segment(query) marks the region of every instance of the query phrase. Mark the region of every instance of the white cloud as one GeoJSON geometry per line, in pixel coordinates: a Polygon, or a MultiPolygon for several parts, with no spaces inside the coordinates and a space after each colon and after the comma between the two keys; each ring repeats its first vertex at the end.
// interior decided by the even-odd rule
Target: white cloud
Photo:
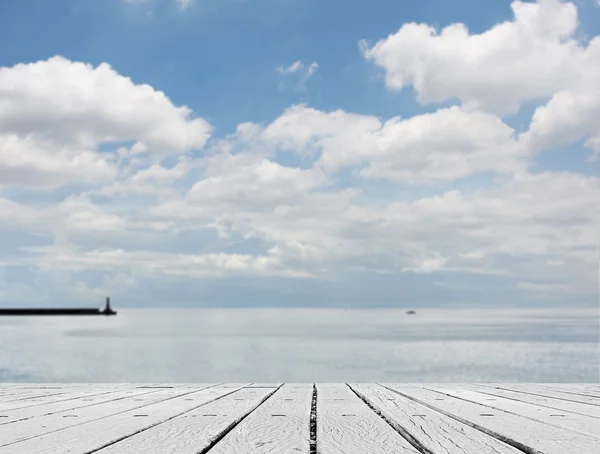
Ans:
{"type": "Polygon", "coordinates": [[[481,259],[485,257],[484,253],[480,251],[470,251],[472,252],[460,253],[457,255],[461,258],[472,260],[477,260],[481,259]]]}
{"type": "Polygon", "coordinates": [[[530,282],[519,282],[517,285],[519,289],[523,289],[536,292],[568,292],[569,289],[566,285],[560,284],[538,283],[530,282]]]}
{"type": "Polygon", "coordinates": [[[151,152],[159,154],[179,153],[204,146],[210,134],[211,126],[202,118],[194,118],[190,109],[173,105],[166,95],[145,84],[136,85],[131,79],[121,76],[108,65],[104,63],[95,68],[90,65],[71,61],[61,57],[54,57],[45,61],[0,68],[0,133],[11,133],[23,136],[34,134],[41,139],[52,140],[65,144],[75,144],[85,147],[92,147],[102,142],[131,141],[142,141],[151,152]]]}
{"type": "Polygon", "coordinates": [[[352,114],[341,111],[326,113],[303,106],[296,106],[289,109],[266,129],[265,138],[280,147],[315,153],[321,152],[318,164],[331,173],[346,167],[359,166],[360,175],[365,178],[401,181],[411,184],[428,184],[455,180],[479,172],[512,173],[524,169],[526,165],[524,158],[526,154],[513,138],[513,130],[495,116],[482,112],[469,112],[457,107],[441,109],[434,113],[421,115],[406,119],[392,118],[384,122],[377,117],[352,114]]]}
{"type": "MultiPolygon", "coordinates": [[[[599,37],[585,46],[575,40],[577,17],[574,5],[556,0],[541,0],[536,3],[513,2],[515,19],[474,35],[458,24],[437,32],[426,25],[406,24],[395,34],[365,50],[365,56],[384,68],[389,88],[414,86],[421,102],[430,103],[459,99],[462,103],[409,117],[386,118],[341,110],[326,111],[304,105],[292,105],[269,123],[240,123],[233,134],[207,140],[212,128],[187,108],[175,106],[161,91],[131,81],[106,65],[95,67],[61,58],[0,69],[0,245],[10,250],[0,261],[0,270],[17,269],[26,275],[22,281],[0,275],[0,301],[16,297],[33,300],[40,295],[22,283],[46,278],[72,288],[71,297],[100,296],[110,287],[130,296],[152,284],[183,288],[179,283],[245,277],[310,278],[312,283],[343,283],[337,289],[369,284],[364,276],[387,276],[392,280],[409,278],[431,290],[436,282],[457,282],[452,291],[471,287],[520,291],[523,299],[589,296],[597,292],[600,177],[564,171],[540,171],[530,165],[537,152],[582,140],[593,154],[600,152],[599,37]],[[539,103],[528,130],[519,135],[501,117],[532,99],[539,103]],[[453,279],[438,278],[448,272],[453,279]]],[[[319,66],[298,61],[277,70],[283,78],[312,77],[319,66]]]]}
{"type": "Polygon", "coordinates": [[[448,261],[445,257],[443,257],[439,254],[435,254],[435,257],[425,258],[419,260],[411,266],[408,266],[401,269],[404,271],[412,271],[416,273],[430,273],[436,271],[441,270],[448,261]]]}
{"type": "Polygon", "coordinates": [[[288,83],[292,82],[296,90],[302,91],[306,90],[306,85],[308,81],[317,71],[319,67],[318,63],[314,61],[307,65],[305,65],[300,59],[287,66],[278,66],[275,71],[285,78],[279,88],[284,89],[288,83]]]}
{"type": "Polygon", "coordinates": [[[583,50],[573,37],[578,24],[576,5],[556,0],[540,0],[536,3],[515,1],[511,5],[514,15],[514,20],[501,23],[480,34],[472,34],[464,24],[452,24],[440,31],[426,24],[406,23],[398,31],[370,47],[365,42],[361,45],[366,58],[372,61],[385,70],[387,87],[398,90],[412,85],[417,92],[419,101],[425,104],[436,103],[457,98],[467,105],[499,113],[513,113],[525,101],[551,96],[575,78],[583,68],[577,64],[583,50]]]}
{"type": "Polygon", "coordinates": [[[110,157],[89,149],[72,144],[68,145],[61,145],[53,141],[37,139],[33,136],[20,137],[14,134],[0,134],[0,187],[4,185],[39,187],[53,187],[76,181],[92,184],[98,184],[110,182],[115,178],[117,171],[115,164],[110,157]]]}
{"type": "Polygon", "coordinates": [[[579,71],[570,84],[565,84],[561,90],[557,90],[546,104],[537,108],[533,116],[529,130],[522,135],[521,140],[530,148],[538,150],[571,144],[582,139],[587,138],[586,146],[592,150],[592,160],[600,151],[600,125],[597,120],[600,116],[600,37],[595,37],[589,44],[587,48],[577,59],[579,71]]]}
{"type": "Polygon", "coordinates": [[[102,144],[109,147],[111,142],[135,142],[128,157],[131,161],[143,159],[146,154],[155,160],[173,154],[179,154],[204,146],[212,129],[204,119],[194,117],[188,107],[177,107],[162,93],[147,85],[136,85],[128,78],[121,76],[105,63],[95,68],[90,65],[70,61],[62,57],[54,57],[49,60],[0,68],[0,185],[52,187],[78,181],[90,184],[110,183],[118,173],[115,153],[99,150],[102,144]]]}
{"type": "Polygon", "coordinates": [[[295,73],[304,68],[304,67],[303,63],[299,60],[293,63],[287,67],[280,66],[276,68],[276,71],[281,74],[286,74],[295,73]]]}
{"type": "Polygon", "coordinates": [[[177,5],[182,9],[185,9],[192,5],[193,1],[194,0],[176,0],[177,5]]]}
{"type": "Polygon", "coordinates": [[[147,278],[160,274],[183,277],[220,277],[225,271],[228,275],[244,273],[263,275],[298,277],[309,277],[309,274],[286,268],[279,263],[277,257],[270,255],[229,254],[223,253],[200,254],[165,253],[146,251],[127,251],[123,249],[110,249],[82,250],[60,247],[50,247],[46,248],[29,248],[29,252],[36,252],[40,261],[38,267],[52,269],[58,268],[73,272],[91,270],[116,270],[120,274],[130,272],[147,278]]]}

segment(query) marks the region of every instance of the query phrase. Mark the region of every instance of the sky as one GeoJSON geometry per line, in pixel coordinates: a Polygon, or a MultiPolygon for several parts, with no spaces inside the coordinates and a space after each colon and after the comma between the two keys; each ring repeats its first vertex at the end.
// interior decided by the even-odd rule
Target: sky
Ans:
{"type": "Polygon", "coordinates": [[[154,306],[399,307],[446,306],[593,306],[598,304],[600,224],[600,2],[593,0],[566,1],[382,0],[5,0],[0,3],[0,306],[100,304],[109,295],[116,307],[154,306]]]}

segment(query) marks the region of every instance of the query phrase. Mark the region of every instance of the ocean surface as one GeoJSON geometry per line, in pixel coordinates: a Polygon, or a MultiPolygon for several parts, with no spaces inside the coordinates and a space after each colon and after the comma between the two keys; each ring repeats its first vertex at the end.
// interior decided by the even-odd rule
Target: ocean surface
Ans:
{"type": "Polygon", "coordinates": [[[0,317],[0,382],[377,382],[599,382],[598,309],[506,309],[500,310],[432,309],[418,310],[416,315],[406,315],[405,310],[368,309],[120,309],[117,317],[0,317]]]}

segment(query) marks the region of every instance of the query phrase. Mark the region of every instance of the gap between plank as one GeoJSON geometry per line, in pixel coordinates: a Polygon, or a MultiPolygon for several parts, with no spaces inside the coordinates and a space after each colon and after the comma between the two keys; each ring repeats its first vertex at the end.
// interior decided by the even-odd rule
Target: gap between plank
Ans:
{"type": "Polygon", "coordinates": [[[472,422],[429,404],[397,390],[386,386],[382,384],[377,384],[388,390],[429,408],[477,430],[483,433],[515,448],[527,454],[544,454],[544,453],[498,433],[472,422]]]}
{"type": "MultiPolygon", "coordinates": [[[[81,422],[80,423],[47,432],[18,440],[13,442],[2,445],[0,447],[3,447],[12,445],[36,438],[68,429],[96,421],[112,417],[119,414],[125,413],[129,411],[135,410],[151,405],[158,403],[163,402],[187,395],[202,391],[218,385],[211,385],[211,386],[186,393],[176,396],[170,397],[160,401],[148,403],[140,406],[125,410],[120,411],[116,413],[87,421],[81,422]]],[[[91,453],[96,451],[90,451],[91,453]]]]}
{"type": "Polygon", "coordinates": [[[350,384],[346,383],[346,384],[354,394],[372,410],[376,414],[388,424],[393,429],[401,436],[409,442],[419,453],[424,454],[436,454],[430,450],[426,447],[403,427],[400,425],[392,421],[384,415],[378,409],[374,407],[368,399],[358,391],[353,388],[350,384]]]}
{"type": "MultiPolygon", "coordinates": [[[[549,404],[536,403],[535,405],[563,412],[575,414],[591,418],[600,419],[600,416],[596,416],[584,413],[579,412],[574,410],[566,410],[563,408],[559,408],[555,406],[552,406],[552,402],[549,402],[549,404]]],[[[494,394],[487,390],[477,388],[476,392],[494,397],[499,399],[502,398],[512,400],[521,403],[531,403],[520,399],[516,396],[512,396],[500,395],[494,394]]],[[[549,400],[553,399],[557,400],[556,398],[550,397],[539,396],[549,400]]],[[[580,403],[576,401],[566,401],[569,402],[576,403],[580,403]]],[[[499,388],[494,388],[488,387],[491,389],[495,389],[502,390],[499,388]]],[[[480,386],[486,386],[485,384],[480,386]]],[[[581,403],[583,405],[586,404],[581,403]]]]}
{"type": "MultiPolygon", "coordinates": [[[[244,388],[239,388],[228,393],[203,403],[191,409],[168,418],[146,427],[135,432],[119,438],[98,448],[96,448],[90,451],[87,451],[83,454],[92,454],[140,433],[164,423],[182,415],[190,412],[235,393],[239,391],[244,388]]],[[[194,392],[198,392],[218,385],[213,385],[206,388],[189,393],[183,394],[186,395],[191,394],[194,392]]],[[[167,400],[175,399],[183,396],[176,396],[167,400]]]]}
{"type": "Polygon", "coordinates": [[[240,418],[234,421],[224,430],[216,437],[204,448],[196,454],[205,454],[209,452],[220,441],[230,432],[246,418],[256,410],[283,386],[282,384],[270,393],[266,396],[255,406],[247,413],[240,418]]]}
{"type": "MultiPolygon", "coordinates": [[[[600,406],[600,402],[599,404],[588,402],[582,402],[578,400],[569,399],[565,397],[561,397],[553,396],[546,394],[541,394],[534,392],[527,391],[520,389],[514,389],[504,388],[500,386],[494,387],[487,385],[483,384],[482,386],[488,387],[492,389],[496,389],[515,392],[541,397],[566,401],[575,403],[579,403],[585,405],[590,405],[594,407],[600,406]]],[[[543,393],[545,391],[541,390],[539,391],[543,393]]],[[[579,396],[582,397],[584,396],[579,396]]]]}
{"type": "MultiPolygon", "coordinates": [[[[537,419],[535,417],[522,414],[516,413],[512,411],[499,408],[493,406],[493,404],[488,404],[476,402],[470,400],[466,397],[456,396],[451,394],[447,394],[442,391],[430,388],[424,387],[424,389],[452,398],[456,399],[473,404],[480,405],[487,408],[517,416],[524,418],[543,424],[561,429],[565,429],[565,427],[554,423],[537,419]]],[[[586,436],[590,436],[590,433],[573,428],[566,427],[568,429],[586,436]]],[[[517,401],[526,405],[531,405],[531,404],[524,402],[517,401]]],[[[481,415],[484,416],[494,416],[489,414],[481,415]]],[[[563,411],[553,408],[554,410],[563,411]]],[[[554,415],[557,416],[565,416],[563,415],[554,415]]],[[[498,399],[502,399],[501,397],[498,399]]]]}
{"type": "Polygon", "coordinates": [[[311,409],[309,423],[309,431],[310,435],[309,440],[309,454],[317,454],[317,388],[315,382],[313,385],[313,390],[311,402],[311,409]]]}
{"type": "MultiPolygon", "coordinates": [[[[88,407],[107,403],[130,398],[133,396],[124,396],[105,401],[95,402],[88,404],[69,408],[62,410],[47,413],[43,413],[36,415],[26,417],[12,421],[0,423],[0,425],[7,425],[28,420],[33,418],[47,416],[60,413],[88,407]]],[[[160,390],[151,390],[145,393],[137,394],[136,393],[135,397],[155,393],[160,390]]],[[[56,403],[65,402],[69,400],[75,400],[81,398],[75,398],[56,402],[50,402],[44,405],[56,403]]],[[[31,408],[36,408],[40,406],[32,406],[18,409],[13,409],[10,411],[19,410],[24,410],[31,408]]],[[[90,395],[91,397],[114,393],[121,391],[110,391],[112,392],[98,394],[94,395],[90,395]]],[[[82,398],[82,402],[84,401],[82,398]]]]}

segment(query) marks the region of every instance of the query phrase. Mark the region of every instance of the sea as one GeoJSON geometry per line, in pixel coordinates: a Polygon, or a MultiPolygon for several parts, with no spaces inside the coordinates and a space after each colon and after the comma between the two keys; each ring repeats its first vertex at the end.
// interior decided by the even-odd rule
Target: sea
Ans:
{"type": "Polygon", "coordinates": [[[115,317],[0,317],[0,382],[67,382],[206,383],[229,382],[496,382],[599,382],[599,309],[417,309],[414,315],[395,309],[315,309],[287,308],[241,309],[237,308],[165,309],[120,309],[115,317]]]}

